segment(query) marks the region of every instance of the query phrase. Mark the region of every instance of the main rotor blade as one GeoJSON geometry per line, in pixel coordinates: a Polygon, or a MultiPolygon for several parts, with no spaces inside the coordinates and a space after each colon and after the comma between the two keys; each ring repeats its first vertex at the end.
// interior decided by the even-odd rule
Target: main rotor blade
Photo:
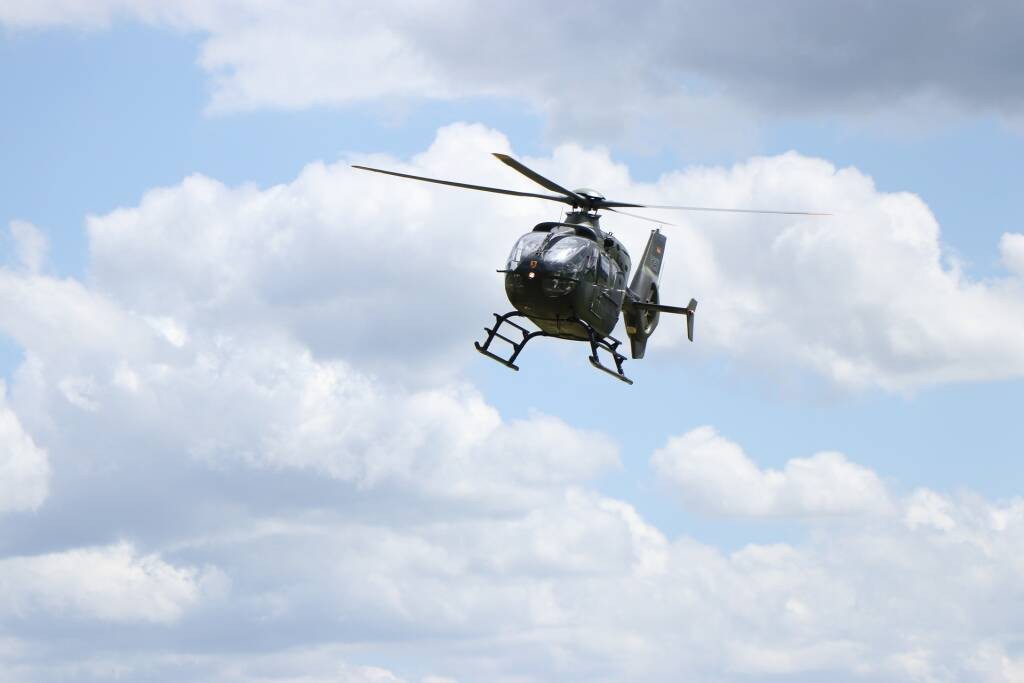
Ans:
{"type": "Polygon", "coordinates": [[[352,164],[353,168],[400,177],[467,189],[517,196],[537,198],[569,204],[573,201],[567,197],[556,196],[510,190],[505,189],[437,179],[358,165],[352,164]]]}
{"type": "Polygon", "coordinates": [[[544,177],[534,171],[515,159],[507,155],[499,153],[492,153],[494,156],[507,165],[549,190],[560,193],[573,200],[577,206],[587,206],[588,202],[584,198],[544,177]]]}
{"type": "Polygon", "coordinates": [[[623,211],[616,208],[606,207],[606,210],[638,219],[654,223],[665,225],[675,226],[675,224],[670,222],[623,211]]]}
{"type": "Polygon", "coordinates": [[[712,212],[790,215],[825,216],[831,216],[831,213],[799,211],[791,211],[748,209],[724,208],[668,205],[650,205],[602,200],[598,208],[612,209],[613,207],[642,208],[712,212]]]}

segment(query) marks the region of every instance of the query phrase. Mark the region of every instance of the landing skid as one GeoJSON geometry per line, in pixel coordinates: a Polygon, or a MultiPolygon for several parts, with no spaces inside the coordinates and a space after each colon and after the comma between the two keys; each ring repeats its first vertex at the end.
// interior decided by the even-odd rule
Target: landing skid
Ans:
{"type": "Polygon", "coordinates": [[[610,336],[601,337],[591,328],[587,326],[590,337],[590,343],[592,352],[589,359],[592,366],[632,386],[633,381],[624,374],[622,364],[627,358],[616,350],[622,342],[610,336]],[[598,347],[611,353],[616,368],[614,371],[600,362],[598,355],[598,347]]]}
{"type": "MultiPolygon", "coordinates": [[[[554,336],[541,330],[531,331],[510,319],[516,317],[527,317],[517,310],[503,315],[493,314],[496,320],[492,328],[483,328],[487,335],[483,343],[474,342],[475,349],[486,356],[515,371],[520,370],[515,361],[527,343],[535,337],[554,336]],[[494,353],[490,348],[492,343],[496,338],[508,343],[512,348],[512,352],[507,358],[494,353]],[[515,329],[522,337],[518,340],[506,336],[499,331],[502,325],[508,325],[515,329]]],[[[624,375],[622,364],[627,358],[617,351],[621,342],[613,337],[599,335],[588,324],[579,321],[588,331],[591,350],[589,361],[594,367],[632,386],[633,381],[624,375]],[[615,371],[601,363],[597,349],[602,349],[610,353],[615,364],[615,371]]],[[[515,332],[510,332],[513,337],[517,336],[515,332]]]]}

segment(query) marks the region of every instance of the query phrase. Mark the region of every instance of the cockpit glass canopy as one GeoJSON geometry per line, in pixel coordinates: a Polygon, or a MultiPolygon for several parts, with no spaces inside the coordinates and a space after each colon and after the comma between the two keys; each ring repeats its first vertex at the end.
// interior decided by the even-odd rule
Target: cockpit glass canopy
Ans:
{"type": "Polygon", "coordinates": [[[562,269],[578,271],[585,265],[590,249],[593,243],[583,238],[574,235],[558,236],[552,241],[544,252],[543,258],[546,263],[556,265],[562,269]]]}
{"type": "Polygon", "coordinates": [[[531,232],[523,235],[516,243],[513,248],[508,260],[507,265],[507,270],[515,270],[518,266],[520,261],[531,256],[536,253],[543,243],[547,235],[539,232],[531,232]]]}
{"type": "Polygon", "coordinates": [[[523,235],[514,246],[507,263],[507,270],[516,270],[523,260],[537,260],[556,268],[563,273],[576,273],[585,268],[591,255],[595,248],[593,241],[576,235],[572,228],[553,229],[550,233],[536,231],[523,235]]]}

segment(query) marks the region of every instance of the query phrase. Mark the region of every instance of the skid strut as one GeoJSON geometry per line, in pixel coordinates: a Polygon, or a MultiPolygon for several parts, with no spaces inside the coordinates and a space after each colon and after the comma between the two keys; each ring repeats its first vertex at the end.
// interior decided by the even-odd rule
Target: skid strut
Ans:
{"type": "Polygon", "coordinates": [[[610,336],[601,337],[591,328],[587,326],[592,353],[589,358],[591,364],[596,368],[632,386],[633,381],[624,374],[622,364],[627,358],[617,351],[621,341],[610,336]],[[611,353],[616,367],[615,371],[601,363],[598,354],[599,347],[611,353]]]}
{"type": "Polygon", "coordinates": [[[514,311],[503,315],[494,314],[496,321],[493,328],[484,328],[488,338],[482,343],[474,342],[475,348],[481,353],[508,367],[518,372],[519,368],[514,362],[529,340],[539,336],[550,336],[541,330],[531,332],[509,318],[516,317],[526,317],[521,313],[514,311]],[[512,345],[513,352],[507,359],[500,356],[491,351],[489,347],[496,337],[512,345]],[[521,340],[517,341],[502,334],[498,330],[504,323],[516,329],[522,336],[521,340]]]}

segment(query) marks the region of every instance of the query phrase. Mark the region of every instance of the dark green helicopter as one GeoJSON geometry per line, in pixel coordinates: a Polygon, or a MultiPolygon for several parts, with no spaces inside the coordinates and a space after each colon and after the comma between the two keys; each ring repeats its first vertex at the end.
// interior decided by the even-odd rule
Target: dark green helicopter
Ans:
{"type": "Polygon", "coordinates": [[[617,350],[621,342],[610,335],[622,313],[634,360],[643,358],[647,341],[654,332],[662,312],[686,315],[688,339],[692,342],[696,300],[692,298],[685,308],[660,304],[658,286],[667,238],[658,229],[652,230],[642,260],[627,288],[625,282],[632,266],[627,250],[612,234],[601,229],[597,211],[602,209],[657,223],[672,224],[625,212],[621,208],[650,208],[678,210],[802,215],[829,215],[809,212],[728,209],[690,206],[658,206],[608,200],[594,190],[583,188],[571,191],[546,178],[506,154],[494,153],[494,157],[557,195],[517,191],[437,179],[357,165],[353,168],[438,184],[508,195],[545,199],[570,205],[571,209],[561,221],[541,222],[517,241],[504,267],[506,293],[515,311],[497,315],[493,328],[484,328],[487,336],[483,343],[475,342],[476,350],[516,371],[515,361],[529,340],[541,336],[589,342],[591,365],[631,385],[621,366],[627,358],[617,350]],[[505,359],[489,349],[496,337],[511,345],[513,352],[505,359]],[[600,348],[610,353],[615,365],[615,371],[601,363],[597,353],[600,348]],[[522,335],[518,341],[498,331],[506,323],[522,335]],[[510,318],[526,317],[540,329],[531,331],[510,318]]]}

